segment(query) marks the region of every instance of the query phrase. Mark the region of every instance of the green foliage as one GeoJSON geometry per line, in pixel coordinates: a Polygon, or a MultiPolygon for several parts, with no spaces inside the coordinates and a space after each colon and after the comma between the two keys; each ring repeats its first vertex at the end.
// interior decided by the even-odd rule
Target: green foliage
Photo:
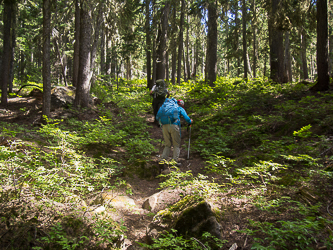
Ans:
{"type": "Polygon", "coordinates": [[[312,133],[310,133],[312,132],[308,130],[310,130],[312,126],[309,123],[309,125],[302,127],[299,131],[295,131],[294,130],[293,135],[297,137],[304,138],[310,137],[312,133]]]}
{"type": "Polygon", "coordinates": [[[311,249],[310,244],[321,242],[326,245],[331,247],[332,243],[327,238],[326,240],[321,238],[321,233],[324,229],[326,225],[333,225],[333,221],[327,219],[318,215],[320,204],[313,206],[306,206],[300,202],[291,200],[290,197],[280,197],[282,198],[266,201],[258,200],[255,204],[258,209],[277,214],[283,214],[288,213],[290,217],[300,218],[295,220],[289,221],[282,220],[274,222],[262,222],[251,220],[249,220],[250,228],[241,231],[245,233],[254,236],[254,242],[251,249],[276,249],[277,247],[283,249],[311,249]]]}
{"type": "Polygon", "coordinates": [[[85,241],[89,240],[86,236],[82,236],[77,239],[78,238],[71,238],[67,236],[62,227],[60,223],[58,223],[52,227],[51,228],[49,232],[47,237],[43,237],[40,239],[43,243],[48,245],[54,248],[64,249],[73,250],[82,248],[84,245],[85,241]]]}
{"type": "Polygon", "coordinates": [[[265,186],[270,182],[277,180],[278,178],[275,174],[282,170],[287,168],[286,167],[278,163],[263,161],[258,162],[260,163],[256,163],[253,165],[254,166],[241,168],[237,170],[238,176],[233,177],[232,176],[231,181],[235,183],[260,183],[264,185],[265,186]]]}
{"type": "Polygon", "coordinates": [[[175,171],[171,171],[170,174],[165,175],[161,174],[160,177],[167,177],[167,179],[159,184],[161,189],[166,188],[172,188],[174,189],[179,188],[184,192],[180,195],[188,195],[195,196],[199,198],[206,197],[206,198],[220,191],[221,185],[208,180],[207,181],[208,177],[201,174],[194,178],[191,172],[192,171],[180,172],[178,168],[174,167],[175,171]]]}
{"type": "Polygon", "coordinates": [[[278,221],[275,223],[250,221],[250,226],[257,229],[253,230],[250,229],[243,231],[248,234],[253,235],[258,232],[266,234],[265,236],[260,238],[255,237],[251,249],[276,249],[277,247],[280,249],[312,249],[310,246],[311,244],[320,242],[324,244],[328,247],[332,247],[332,243],[329,241],[323,241],[319,239],[321,233],[325,226],[324,226],[328,221],[321,217],[309,217],[301,220],[291,221],[278,221]]]}
{"type": "Polygon", "coordinates": [[[132,162],[143,160],[148,160],[148,157],[150,157],[152,153],[157,152],[156,148],[150,143],[152,141],[149,139],[143,139],[139,136],[136,137],[127,139],[126,142],[126,147],[128,151],[129,155],[130,153],[129,161],[132,162]]]}
{"type": "Polygon", "coordinates": [[[200,239],[197,239],[193,237],[189,239],[186,239],[182,236],[177,236],[177,231],[171,228],[171,232],[166,232],[156,239],[153,238],[153,244],[150,245],[142,243],[138,243],[142,246],[148,249],[165,250],[185,250],[208,249],[206,250],[214,249],[218,249],[222,247],[228,241],[225,241],[218,239],[207,232],[202,235],[200,239]]]}
{"type": "MultiPolygon", "coordinates": [[[[205,162],[204,169],[208,176],[174,168],[169,174],[161,176],[160,188],[182,189],[182,197],[192,197],[196,200],[216,197],[224,193],[233,193],[247,199],[247,203],[259,210],[262,216],[252,220],[244,231],[251,239],[253,249],[311,249],[317,242],[332,248],[331,220],[323,211],[327,208],[317,200],[310,206],[303,200],[294,201],[287,195],[294,195],[301,185],[320,191],[318,200],[327,202],[327,191],[333,181],[331,148],[332,118],[329,113],[333,107],[331,93],[319,93],[315,95],[306,92],[308,86],[292,83],[276,84],[260,79],[246,81],[226,77],[218,78],[214,87],[199,81],[189,81],[180,85],[168,85],[172,97],[184,99],[186,111],[194,121],[191,137],[191,154],[202,157],[205,162]]],[[[105,102],[94,109],[96,116],[93,120],[79,120],[75,117],[62,120],[49,120],[38,129],[0,121],[0,181],[2,185],[0,191],[1,204],[11,204],[29,195],[38,201],[48,201],[48,205],[39,205],[41,212],[59,202],[83,209],[88,209],[85,203],[91,196],[105,190],[117,190],[126,186],[126,194],[132,194],[122,175],[125,169],[148,163],[157,151],[156,142],[148,131],[151,127],[146,119],[152,114],[151,101],[145,81],[141,80],[110,82],[108,77],[101,76],[95,83],[92,93],[105,102]]],[[[122,226],[102,216],[90,224],[79,213],[70,218],[60,213],[55,217],[43,214],[29,221],[25,213],[18,219],[16,211],[7,211],[0,222],[9,226],[13,231],[20,226],[17,221],[25,221],[27,228],[39,227],[44,222],[42,217],[51,222],[42,228],[47,233],[40,236],[36,249],[41,246],[65,249],[80,249],[93,247],[106,246],[116,248],[115,243],[125,230],[122,226]]],[[[168,231],[146,248],[151,249],[217,249],[218,243],[213,238],[188,239],[168,231]]],[[[77,115],[88,110],[69,110],[77,115]]],[[[26,241],[34,241],[32,236],[26,241]]]]}
{"type": "Polygon", "coordinates": [[[213,156],[209,156],[207,162],[206,160],[207,165],[206,168],[205,168],[208,173],[215,173],[221,175],[228,175],[228,171],[235,161],[235,160],[222,156],[216,155],[211,155],[213,156]]]}
{"type": "MultiPolygon", "coordinates": [[[[87,247],[91,244],[89,238],[91,238],[94,240],[97,247],[103,245],[103,244],[114,249],[120,249],[116,246],[120,244],[118,241],[122,238],[126,228],[120,225],[109,218],[104,218],[102,219],[96,216],[95,215],[94,221],[87,230],[82,230],[82,226],[86,223],[83,218],[67,217],[66,216],[64,225],[61,225],[59,222],[54,225],[50,227],[47,236],[39,238],[39,241],[46,247],[53,249],[69,249],[73,250],[78,249],[83,249],[87,247]]],[[[40,249],[42,248],[36,247],[33,249],[40,249]]]]}

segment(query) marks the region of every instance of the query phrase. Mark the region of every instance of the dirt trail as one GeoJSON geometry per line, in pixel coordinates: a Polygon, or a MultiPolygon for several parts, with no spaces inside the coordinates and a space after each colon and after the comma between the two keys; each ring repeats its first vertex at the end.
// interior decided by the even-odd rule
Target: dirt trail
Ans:
{"type": "MultiPolygon", "coordinates": [[[[128,177],[124,177],[129,185],[131,186],[133,193],[129,197],[135,201],[135,206],[130,209],[125,209],[118,211],[114,217],[118,220],[123,220],[125,228],[127,228],[125,244],[130,249],[134,249],[129,246],[136,244],[134,243],[138,241],[140,242],[145,241],[146,231],[153,218],[152,214],[148,210],[142,209],[142,205],[146,199],[152,195],[161,191],[159,188],[160,179],[155,177],[147,179],[136,176],[132,176],[128,177]]],[[[19,98],[12,98],[8,100],[8,105],[6,109],[0,109],[0,121],[15,123],[22,125],[32,126],[39,125],[42,109],[41,111],[42,103],[33,97],[19,98]]],[[[201,172],[202,172],[203,162],[199,156],[190,152],[190,156],[187,160],[187,147],[184,146],[188,144],[189,134],[185,126],[183,126],[181,131],[182,135],[180,157],[180,161],[183,165],[179,169],[184,172],[190,170],[191,170],[194,176],[201,172]]],[[[163,141],[161,128],[157,126],[153,123],[153,114],[146,114],[146,121],[149,126],[149,131],[151,138],[163,141]]],[[[156,143],[159,153],[153,156],[152,157],[151,164],[156,164],[163,149],[162,143],[156,143]]],[[[57,118],[62,117],[68,111],[64,110],[51,111],[51,118],[57,118]]],[[[98,114],[91,113],[90,118],[88,112],[82,119],[92,120],[98,118],[98,114]]]]}
{"type": "MultiPolygon", "coordinates": [[[[153,218],[149,212],[149,211],[140,209],[145,200],[152,195],[159,192],[159,183],[162,181],[158,178],[143,179],[133,175],[131,178],[126,178],[127,182],[131,185],[133,192],[131,198],[135,201],[136,207],[132,213],[124,214],[124,224],[128,229],[126,244],[135,244],[133,242],[145,240],[145,238],[147,227],[151,222],[153,218]]],[[[183,146],[188,144],[189,134],[187,131],[186,127],[182,127],[182,133],[180,157],[180,161],[183,165],[179,169],[184,172],[191,170],[194,176],[201,172],[204,165],[204,163],[200,157],[190,152],[190,156],[188,160],[187,157],[188,152],[183,146]]],[[[152,115],[147,114],[146,121],[150,127],[149,132],[152,139],[163,140],[161,128],[154,124],[152,115]]],[[[157,163],[159,155],[163,150],[163,146],[159,143],[155,145],[159,150],[160,153],[152,158],[152,162],[157,163]]]]}

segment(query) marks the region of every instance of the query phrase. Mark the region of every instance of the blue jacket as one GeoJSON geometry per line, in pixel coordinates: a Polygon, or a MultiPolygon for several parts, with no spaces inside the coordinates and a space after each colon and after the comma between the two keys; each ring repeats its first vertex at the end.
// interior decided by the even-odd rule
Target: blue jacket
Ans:
{"type": "Polygon", "coordinates": [[[183,108],[179,106],[178,109],[178,118],[176,122],[173,124],[179,125],[177,126],[181,126],[180,120],[180,116],[182,116],[188,124],[191,124],[191,120],[190,117],[189,117],[184,109],[185,108],[183,108]]]}
{"type": "MultiPolygon", "coordinates": [[[[182,116],[188,124],[191,124],[191,120],[189,116],[187,114],[183,107],[178,106],[177,109],[178,113],[177,116],[178,116],[176,121],[173,123],[171,123],[179,126],[179,127],[181,126],[180,117],[182,116]]],[[[161,116],[162,116],[161,112],[158,112],[155,119],[160,120],[161,116]]],[[[171,100],[175,102],[176,103],[177,103],[176,99],[172,98],[171,100]]],[[[166,100],[167,101],[168,97],[166,100]]]]}

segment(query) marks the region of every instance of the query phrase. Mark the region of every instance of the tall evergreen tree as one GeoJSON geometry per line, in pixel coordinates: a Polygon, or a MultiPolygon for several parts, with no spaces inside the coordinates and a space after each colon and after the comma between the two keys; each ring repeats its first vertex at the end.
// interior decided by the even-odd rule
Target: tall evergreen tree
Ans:
{"type": "Polygon", "coordinates": [[[50,54],[50,50],[51,18],[51,13],[50,0],[43,0],[43,71],[42,69],[43,75],[43,105],[42,112],[43,116],[49,117],[50,115],[51,103],[51,71],[50,54]]]}
{"type": "Polygon", "coordinates": [[[168,1],[166,1],[161,11],[161,22],[160,29],[157,31],[159,32],[158,39],[158,47],[157,52],[158,58],[156,68],[156,79],[165,79],[166,75],[165,76],[166,62],[167,56],[166,58],[167,48],[167,36],[168,20],[170,5],[168,1]]]}
{"type": "Polygon", "coordinates": [[[8,93],[8,86],[10,78],[10,66],[11,62],[12,32],[12,27],[13,29],[12,22],[13,18],[12,15],[13,15],[16,2],[15,0],[4,0],[4,15],[3,13],[4,22],[3,29],[4,27],[3,38],[3,53],[2,57],[1,78],[1,91],[2,89],[1,98],[1,106],[3,107],[7,107],[8,103],[7,97],[8,93]]]}
{"type": "Polygon", "coordinates": [[[181,71],[182,67],[181,64],[183,56],[183,32],[184,26],[185,4],[185,0],[181,0],[181,7],[180,24],[179,28],[178,45],[178,55],[177,74],[177,84],[180,84],[181,76],[181,71]]]}
{"type": "Polygon", "coordinates": [[[74,5],[75,3],[75,24],[74,39],[75,41],[74,46],[73,65],[73,86],[77,86],[78,79],[79,65],[79,61],[80,35],[80,10],[79,1],[81,0],[75,0],[74,5]]]}
{"type": "Polygon", "coordinates": [[[217,16],[218,18],[216,2],[212,1],[208,1],[208,27],[207,42],[206,63],[206,71],[205,80],[209,85],[213,86],[215,81],[216,81],[217,71],[217,16]]]}
{"type": "Polygon", "coordinates": [[[153,86],[152,78],[151,73],[151,34],[150,30],[151,12],[150,8],[151,0],[146,0],[146,12],[145,10],[146,18],[145,26],[146,36],[146,59],[147,77],[147,88],[151,89],[153,86]]]}
{"type": "Polygon", "coordinates": [[[317,0],[317,60],[318,80],[316,84],[312,88],[313,91],[325,91],[329,89],[329,85],[328,64],[328,27],[327,12],[328,14],[327,5],[327,0],[317,0]]]}
{"type": "Polygon", "coordinates": [[[242,16],[243,40],[243,53],[244,71],[244,80],[245,78],[247,81],[248,76],[248,71],[247,54],[247,30],[246,26],[247,20],[246,21],[247,15],[247,11],[246,0],[242,0],[242,16]]]}
{"type": "Polygon", "coordinates": [[[269,28],[270,50],[270,68],[271,72],[270,77],[273,81],[281,83],[283,80],[283,52],[284,54],[283,47],[283,33],[279,26],[278,18],[277,18],[282,10],[281,5],[281,0],[272,0],[271,10],[269,14],[269,28]]]}
{"type": "Polygon", "coordinates": [[[90,92],[91,82],[90,84],[91,76],[91,55],[92,33],[92,8],[87,0],[83,0],[80,6],[81,10],[80,11],[80,45],[79,49],[80,53],[79,60],[79,64],[78,79],[75,100],[75,107],[88,107],[89,103],[90,92]]]}

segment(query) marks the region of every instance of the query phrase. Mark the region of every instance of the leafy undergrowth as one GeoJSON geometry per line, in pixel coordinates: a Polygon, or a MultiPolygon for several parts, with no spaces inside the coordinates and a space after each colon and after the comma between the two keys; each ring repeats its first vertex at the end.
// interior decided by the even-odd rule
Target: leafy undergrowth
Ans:
{"type": "MultiPolygon", "coordinates": [[[[230,245],[235,241],[245,249],[333,249],[333,150],[332,141],[333,137],[332,92],[314,93],[308,92],[309,86],[300,83],[276,84],[261,79],[245,82],[239,79],[219,78],[213,88],[202,83],[190,81],[179,86],[169,86],[172,97],[185,99],[186,111],[194,121],[192,128],[191,152],[200,155],[205,162],[205,167],[200,176],[192,176],[190,172],[180,174],[170,173],[160,187],[192,187],[192,195],[205,198],[216,197],[223,206],[216,210],[221,224],[234,221],[235,230],[224,234],[230,245]]],[[[40,127],[1,122],[0,180],[1,184],[0,203],[0,246],[12,249],[117,249],[126,231],[125,227],[108,216],[90,213],[93,207],[86,205],[87,200],[104,190],[117,189],[125,185],[123,177],[134,173],[135,169],[151,161],[152,156],[156,154],[155,141],[148,132],[148,125],[145,120],[145,113],[151,113],[150,99],[144,80],[122,82],[117,91],[102,82],[97,82],[92,92],[103,102],[99,106],[81,111],[70,109],[71,117],[52,119],[40,127]],[[82,119],[83,114],[94,113],[95,119],[82,119]]],[[[163,235],[147,248],[156,249],[209,249],[210,245],[204,242],[204,237],[200,241],[180,237],[170,232],[163,235]]],[[[225,249],[221,241],[214,249],[225,249]]]]}

